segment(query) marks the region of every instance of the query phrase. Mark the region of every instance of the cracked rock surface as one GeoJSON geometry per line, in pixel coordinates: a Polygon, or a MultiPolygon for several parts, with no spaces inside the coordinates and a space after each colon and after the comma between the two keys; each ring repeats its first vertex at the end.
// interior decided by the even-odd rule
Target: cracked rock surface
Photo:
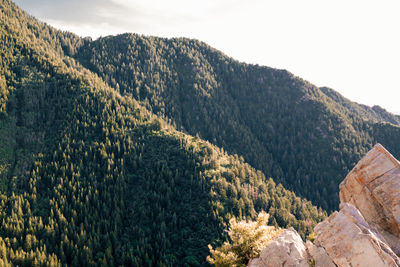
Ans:
{"type": "MultiPolygon", "coordinates": [[[[324,249],[327,254],[334,264],[338,266],[390,266],[400,266],[400,260],[387,244],[382,236],[366,222],[360,212],[351,204],[343,203],[339,212],[335,212],[327,219],[315,227],[314,230],[317,234],[314,244],[316,247],[324,249]]],[[[319,261],[315,259],[316,264],[319,261]]]]}
{"type": "Polygon", "coordinates": [[[316,236],[313,244],[309,240],[305,245],[294,229],[287,229],[262,251],[259,258],[251,261],[248,265],[257,267],[266,266],[278,266],[287,267],[291,266],[340,267],[354,266],[367,267],[400,266],[400,164],[382,145],[378,144],[361,159],[340,185],[340,210],[333,213],[324,221],[318,224],[314,229],[316,236]]]}
{"type": "Polygon", "coordinates": [[[340,185],[340,197],[341,203],[349,203],[358,209],[368,223],[378,231],[384,238],[394,252],[400,256],[400,164],[382,145],[378,144],[361,159],[340,185]]]}

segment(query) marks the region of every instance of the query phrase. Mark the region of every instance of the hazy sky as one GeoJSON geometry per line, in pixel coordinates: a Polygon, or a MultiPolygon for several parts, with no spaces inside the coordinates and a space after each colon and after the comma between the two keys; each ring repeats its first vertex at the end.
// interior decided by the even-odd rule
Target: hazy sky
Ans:
{"type": "Polygon", "coordinates": [[[201,40],[241,61],[285,69],[319,86],[328,86],[338,91],[351,100],[370,105],[380,105],[390,111],[400,115],[400,0],[345,0],[250,0],[244,1],[230,0],[70,0],[14,0],[18,5],[36,17],[58,28],[71,31],[83,36],[96,37],[127,32],[168,37],[189,37],[201,40]]]}

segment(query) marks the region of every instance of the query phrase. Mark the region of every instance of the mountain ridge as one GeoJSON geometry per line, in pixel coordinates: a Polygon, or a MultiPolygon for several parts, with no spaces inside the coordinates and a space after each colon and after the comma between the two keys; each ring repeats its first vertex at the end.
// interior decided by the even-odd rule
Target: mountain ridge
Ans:
{"type": "Polygon", "coordinates": [[[399,136],[398,125],[384,126],[386,122],[397,122],[397,116],[385,112],[378,112],[353,103],[334,92],[319,88],[285,70],[278,70],[267,67],[240,63],[202,42],[185,38],[163,38],[151,37],[134,34],[123,34],[116,36],[111,36],[84,43],[73,57],[100,76],[109,84],[124,94],[130,95],[156,114],[165,118],[180,129],[194,135],[198,134],[203,138],[225,149],[231,153],[242,155],[249,163],[296,192],[328,210],[334,209],[338,202],[337,187],[342,178],[350,169],[376,142],[380,142],[394,151],[399,151],[398,145],[394,145],[391,139],[382,136],[381,132],[390,131],[390,135],[399,136]],[[326,187],[326,192],[316,192],[316,188],[326,187]]]}
{"type": "Polygon", "coordinates": [[[329,210],[338,202],[336,183],[343,178],[342,174],[378,140],[393,151],[399,151],[400,128],[392,124],[368,121],[325,94],[321,89],[286,71],[240,63],[204,43],[185,38],[167,39],[130,34],[91,41],[67,32],[58,31],[23,12],[9,0],[0,0],[0,113],[0,259],[4,265],[35,265],[56,266],[67,265],[200,266],[205,264],[208,244],[219,245],[226,235],[224,231],[230,218],[253,219],[259,211],[264,210],[270,213],[270,225],[294,228],[305,238],[316,224],[327,216],[326,212],[285,188],[294,189],[301,196],[307,196],[316,204],[329,210]]]}
{"type": "Polygon", "coordinates": [[[272,225],[294,226],[305,237],[316,223],[326,217],[326,212],[289,191],[249,165],[240,156],[232,155],[204,140],[178,131],[164,120],[152,113],[131,97],[121,95],[96,75],[69,56],[84,41],[73,34],[58,31],[26,14],[9,0],[0,0],[0,14],[1,92],[0,132],[5,134],[0,136],[0,207],[0,264],[7,266],[30,266],[34,265],[53,266],[103,266],[122,265],[145,266],[203,266],[208,252],[207,245],[221,243],[227,221],[233,217],[252,218],[261,210],[269,210],[272,225]]]}
{"type": "Polygon", "coordinates": [[[385,122],[393,124],[399,127],[400,123],[400,115],[396,115],[387,111],[383,108],[378,105],[375,105],[371,107],[363,104],[359,104],[351,101],[342,96],[341,94],[327,87],[320,87],[321,91],[329,97],[335,101],[341,103],[345,107],[351,112],[355,112],[359,114],[367,119],[372,120],[379,122],[385,122]]]}

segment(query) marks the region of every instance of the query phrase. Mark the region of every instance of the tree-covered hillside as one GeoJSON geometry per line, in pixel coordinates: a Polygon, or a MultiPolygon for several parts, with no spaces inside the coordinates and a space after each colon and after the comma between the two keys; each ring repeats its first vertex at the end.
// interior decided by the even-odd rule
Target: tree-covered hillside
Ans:
{"type": "Polygon", "coordinates": [[[30,17],[9,0],[0,0],[0,186],[0,266],[203,266],[208,252],[207,244],[219,245],[223,239],[223,232],[230,217],[253,218],[263,209],[270,214],[270,224],[283,227],[293,226],[305,237],[316,223],[325,217],[326,213],[290,192],[244,162],[243,157],[230,154],[202,139],[179,132],[164,120],[148,111],[129,95],[123,96],[67,55],[74,55],[74,50],[89,40],[83,40],[72,34],[60,32],[30,17]]]}
{"type": "Polygon", "coordinates": [[[330,88],[324,87],[319,88],[325,95],[329,97],[334,101],[338,103],[342,106],[347,109],[349,113],[354,113],[361,117],[371,121],[393,124],[399,126],[400,126],[400,115],[396,115],[389,112],[379,106],[375,106],[371,107],[353,102],[347,99],[337,92],[330,88]]]}
{"type": "Polygon", "coordinates": [[[376,142],[380,142],[395,154],[400,153],[400,143],[392,140],[400,140],[400,127],[385,122],[398,122],[398,117],[389,113],[377,112],[348,101],[333,91],[323,90],[285,71],[254,65],[240,63],[199,41],[182,38],[171,39],[142,36],[134,34],[124,34],[118,36],[104,37],[92,42],[81,43],[74,57],[82,64],[96,73],[111,86],[123,94],[131,96],[160,116],[164,117],[178,128],[207,140],[231,153],[242,155],[247,162],[301,195],[313,201],[313,203],[329,210],[337,209],[338,202],[338,185],[353,166],[376,142]]]}

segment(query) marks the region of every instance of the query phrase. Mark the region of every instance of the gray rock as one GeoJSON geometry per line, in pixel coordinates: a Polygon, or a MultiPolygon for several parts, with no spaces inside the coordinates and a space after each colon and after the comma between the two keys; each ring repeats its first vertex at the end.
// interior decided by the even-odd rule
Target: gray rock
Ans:
{"type": "Polygon", "coordinates": [[[353,206],[346,203],[342,203],[340,212],[335,212],[327,219],[316,226],[314,230],[317,235],[314,245],[319,248],[323,248],[334,264],[341,267],[362,266],[400,266],[400,260],[397,256],[386,243],[383,237],[372,227],[366,222],[360,212],[353,206]]]}
{"type": "Polygon", "coordinates": [[[361,159],[340,185],[340,198],[342,203],[349,203],[358,209],[368,223],[378,231],[396,254],[400,256],[400,164],[382,145],[378,144],[361,159]]]}
{"type": "Polygon", "coordinates": [[[251,261],[248,266],[257,267],[277,267],[281,266],[288,267],[309,267],[309,257],[305,246],[301,238],[297,232],[292,228],[286,230],[275,238],[261,253],[259,258],[251,261]]]}
{"type": "Polygon", "coordinates": [[[328,255],[323,247],[318,247],[316,246],[311,242],[307,240],[306,245],[307,250],[315,267],[334,267],[336,266],[328,255]]]}
{"type": "Polygon", "coordinates": [[[349,267],[353,266],[366,267],[400,267],[400,163],[391,154],[378,144],[361,159],[340,185],[340,211],[332,213],[327,219],[317,225],[314,230],[317,235],[313,244],[309,240],[305,245],[296,231],[292,229],[286,230],[269,244],[262,252],[259,258],[251,261],[248,265],[254,267],[269,266],[274,267],[285,266],[307,266],[311,263],[316,267],[349,267]]]}

